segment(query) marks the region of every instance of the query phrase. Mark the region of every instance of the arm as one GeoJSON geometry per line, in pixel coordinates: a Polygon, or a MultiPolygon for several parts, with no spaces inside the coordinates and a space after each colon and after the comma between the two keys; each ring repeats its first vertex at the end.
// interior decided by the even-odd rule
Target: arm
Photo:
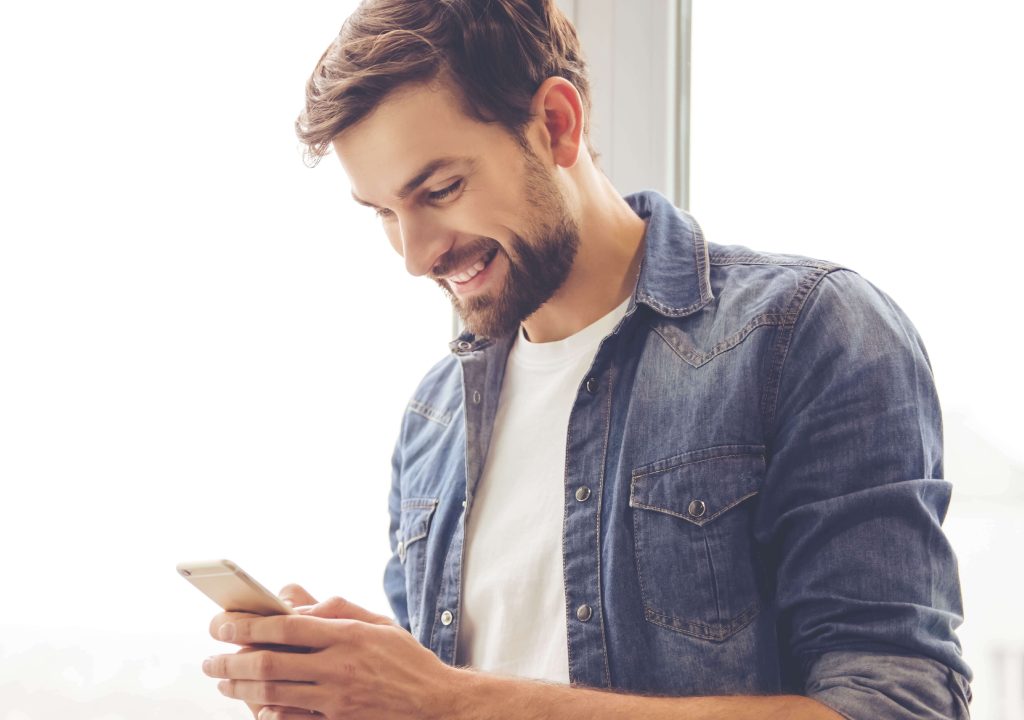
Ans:
{"type": "Polygon", "coordinates": [[[954,630],[962,615],[956,559],[941,529],[952,487],[943,479],[941,415],[928,358],[914,328],[892,301],[852,272],[838,271],[825,277],[804,303],[788,343],[780,380],[765,399],[771,451],[754,532],[774,567],[780,642],[790,674],[784,686],[820,700],[851,718],[966,718],[968,673],[954,630]]]}
{"type": "Polygon", "coordinates": [[[314,648],[310,655],[263,650],[211,658],[203,666],[208,675],[225,680],[218,686],[223,694],[263,708],[259,720],[279,720],[306,715],[310,709],[331,720],[619,720],[623,718],[765,720],[836,720],[841,717],[817,702],[801,696],[676,698],[635,696],[491,675],[446,665],[390,619],[364,610],[337,597],[293,616],[259,617],[228,613],[217,616],[210,629],[215,638],[242,645],[285,644],[314,648]]]}
{"type": "Polygon", "coordinates": [[[624,718],[643,718],[647,720],[719,720],[840,720],[841,716],[815,700],[800,696],[666,697],[649,697],[500,677],[463,670],[464,675],[459,685],[463,690],[453,694],[457,705],[452,714],[445,716],[462,720],[620,720],[624,718]]]}

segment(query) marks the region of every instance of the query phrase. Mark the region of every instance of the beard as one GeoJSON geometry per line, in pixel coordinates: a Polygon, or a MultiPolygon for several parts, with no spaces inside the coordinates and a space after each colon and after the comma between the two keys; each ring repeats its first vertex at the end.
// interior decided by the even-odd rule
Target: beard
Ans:
{"type": "Polygon", "coordinates": [[[515,332],[521,323],[535,312],[557,292],[568,276],[579,248],[580,234],[578,223],[573,219],[555,182],[537,157],[528,146],[524,146],[525,168],[525,192],[530,208],[530,227],[526,236],[514,235],[507,249],[491,238],[482,238],[442,258],[432,272],[436,281],[446,293],[467,329],[478,337],[499,338],[515,332]],[[447,282],[436,277],[474,257],[488,256],[493,258],[500,254],[505,255],[508,267],[502,286],[493,294],[484,294],[461,300],[453,294],[447,282]]]}

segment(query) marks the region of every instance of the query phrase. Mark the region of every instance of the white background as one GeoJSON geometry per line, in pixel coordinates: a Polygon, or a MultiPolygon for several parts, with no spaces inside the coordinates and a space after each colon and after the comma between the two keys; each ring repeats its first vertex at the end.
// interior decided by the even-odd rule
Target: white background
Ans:
{"type": "MultiPolygon", "coordinates": [[[[292,131],[306,77],[354,3],[91,3],[43,2],[0,10],[0,72],[5,102],[0,124],[0,641],[0,720],[247,717],[199,674],[198,664],[219,646],[204,636],[214,606],[173,574],[176,561],[230,556],[271,587],[298,580],[320,596],[339,594],[386,613],[380,578],[387,550],[385,506],[390,452],[405,401],[423,372],[446,352],[450,323],[446,302],[431,282],[408,278],[368,212],[356,207],[333,157],[308,170],[292,131]]],[[[890,293],[914,319],[930,350],[948,416],[990,438],[997,451],[1023,462],[1018,411],[1024,400],[1017,376],[1022,177],[1020,2],[713,2],[694,7],[691,207],[711,241],[824,257],[849,264],[890,293]]],[[[1003,524],[968,516],[954,537],[962,556],[968,614],[974,598],[1020,580],[992,575],[984,563],[1020,515],[1003,524]]]]}
{"type": "Polygon", "coordinates": [[[353,204],[344,175],[332,156],[313,169],[305,167],[292,125],[303,104],[305,79],[355,3],[41,3],[0,11],[0,61],[5,97],[0,149],[4,209],[0,221],[0,553],[0,720],[247,717],[198,673],[201,660],[219,647],[205,633],[216,607],[175,575],[177,561],[229,556],[272,588],[299,581],[320,597],[336,593],[386,613],[380,578],[388,550],[386,505],[391,451],[405,403],[422,374],[447,352],[451,307],[433,284],[408,277],[371,212],[353,204]]]}

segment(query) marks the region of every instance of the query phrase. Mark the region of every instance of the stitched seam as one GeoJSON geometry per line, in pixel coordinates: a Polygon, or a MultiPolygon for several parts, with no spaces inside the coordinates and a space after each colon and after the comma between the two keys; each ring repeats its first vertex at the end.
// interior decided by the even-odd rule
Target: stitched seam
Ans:
{"type": "Polygon", "coordinates": [[[633,480],[639,479],[653,475],[662,473],[680,467],[718,460],[739,457],[759,457],[764,458],[763,453],[753,453],[737,452],[723,455],[715,455],[711,457],[679,462],[668,466],[643,472],[633,471],[632,476],[633,480]]]}
{"type": "Polygon", "coordinates": [[[760,327],[784,325],[790,319],[786,315],[774,313],[764,313],[752,319],[742,328],[732,335],[722,340],[706,352],[702,353],[693,352],[678,348],[656,327],[652,323],[651,328],[669,347],[672,351],[689,364],[697,369],[721,354],[738,346],[753,332],[760,327]]]}
{"type": "Polygon", "coordinates": [[[704,543],[708,566],[709,566],[712,589],[715,601],[716,617],[720,624],[723,620],[720,601],[720,593],[709,541],[705,531],[702,535],[704,543]]]}
{"type": "Polygon", "coordinates": [[[712,293],[708,276],[708,270],[710,263],[709,255],[704,237],[701,228],[695,219],[691,215],[690,219],[693,226],[695,261],[695,266],[697,270],[699,289],[702,300],[706,302],[711,299],[712,293]]]}
{"type": "Polygon", "coordinates": [[[833,270],[810,275],[801,282],[790,303],[795,308],[791,311],[792,321],[784,326],[779,338],[775,355],[762,398],[763,416],[763,425],[766,437],[771,437],[769,430],[775,422],[775,414],[781,389],[781,378],[791,346],[792,337],[795,333],[797,323],[801,317],[807,301],[813,292],[819,285],[833,270]]]}
{"type": "Polygon", "coordinates": [[[759,491],[755,490],[731,502],[710,516],[696,520],[691,516],[679,513],[670,509],[658,506],[646,504],[639,501],[634,502],[632,490],[635,489],[635,484],[631,490],[631,495],[630,506],[636,508],[645,509],[658,512],[676,517],[687,521],[699,527],[706,525],[724,513],[746,500],[758,494],[759,491]]]}
{"type": "Polygon", "coordinates": [[[717,642],[723,641],[751,623],[757,615],[760,606],[756,602],[738,615],[732,622],[724,623],[722,628],[714,628],[705,624],[681,619],[659,613],[645,606],[644,611],[645,619],[653,624],[678,632],[695,637],[717,642]]]}
{"type": "MultiPolygon", "coordinates": [[[[424,538],[428,535],[428,529],[424,529],[420,534],[406,538],[403,542],[406,549],[407,549],[409,545],[424,538]]],[[[404,564],[404,559],[401,563],[404,564]]]]}
{"type": "Polygon", "coordinates": [[[742,265],[759,265],[783,267],[809,267],[829,272],[833,270],[842,269],[842,267],[834,264],[815,260],[810,258],[786,257],[773,257],[755,254],[739,255],[724,254],[716,256],[710,259],[709,264],[713,266],[742,265]]]}
{"type": "Polygon", "coordinates": [[[406,498],[401,501],[400,510],[421,509],[435,509],[439,503],[439,499],[429,498],[406,498]]]}
{"type": "Polygon", "coordinates": [[[451,414],[449,413],[437,410],[423,403],[414,400],[409,402],[407,409],[412,412],[448,428],[451,421],[451,414]]]}
{"type": "Polygon", "coordinates": [[[634,536],[633,540],[634,554],[634,560],[636,564],[638,582],[640,589],[641,599],[645,606],[645,617],[649,611],[646,607],[647,598],[648,596],[647,585],[644,578],[643,565],[641,561],[641,551],[640,530],[638,513],[633,512],[633,524],[634,536]]]}
{"type": "Polygon", "coordinates": [[[610,418],[615,379],[615,369],[613,364],[609,369],[608,382],[608,389],[605,416],[605,434],[604,451],[600,471],[595,525],[597,581],[598,594],[600,609],[600,625],[602,637],[602,655],[604,663],[604,683],[606,687],[611,687],[610,668],[608,657],[607,640],[605,628],[605,616],[603,602],[604,595],[602,581],[601,552],[601,516],[603,493],[611,428],[610,418]]]}

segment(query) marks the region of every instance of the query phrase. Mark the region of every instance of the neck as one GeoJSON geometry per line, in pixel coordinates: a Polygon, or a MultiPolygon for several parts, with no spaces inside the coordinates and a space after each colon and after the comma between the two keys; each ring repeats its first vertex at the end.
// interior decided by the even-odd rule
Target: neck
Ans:
{"type": "Polygon", "coordinates": [[[604,175],[595,169],[585,182],[579,183],[578,216],[580,220],[580,242],[578,252],[567,279],[551,299],[522,323],[531,342],[551,342],[569,337],[604,316],[626,300],[634,290],[642,255],[643,240],[646,227],[644,220],[637,216],[604,175]]]}

